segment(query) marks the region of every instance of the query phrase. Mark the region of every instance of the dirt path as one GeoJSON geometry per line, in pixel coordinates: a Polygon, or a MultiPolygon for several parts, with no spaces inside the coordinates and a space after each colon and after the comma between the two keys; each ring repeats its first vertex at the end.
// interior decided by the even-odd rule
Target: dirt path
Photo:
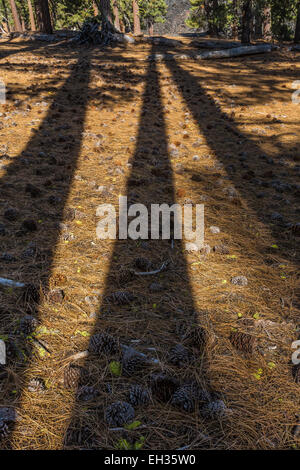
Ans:
{"type": "Polygon", "coordinates": [[[299,387],[292,378],[291,345],[299,333],[299,281],[298,277],[299,207],[299,105],[292,103],[292,84],[300,74],[297,55],[276,53],[239,60],[198,63],[191,62],[153,63],[138,60],[156,51],[147,45],[103,51],[56,46],[0,44],[0,76],[9,91],[6,105],[1,105],[0,146],[0,187],[1,201],[0,276],[41,286],[38,302],[23,302],[13,290],[1,290],[0,336],[9,344],[8,368],[0,381],[0,405],[16,408],[19,417],[1,443],[3,448],[26,449],[96,448],[111,449],[142,444],[145,449],[211,448],[226,449],[280,449],[300,446],[291,434],[299,408],[299,387]],[[200,253],[187,253],[184,242],[176,241],[173,250],[168,241],[106,241],[96,238],[97,207],[105,202],[117,206],[119,195],[127,195],[130,203],[205,204],[205,249],[200,253]],[[138,368],[138,360],[124,362],[121,376],[111,362],[122,361],[118,350],[89,356],[81,364],[81,384],[70,389],[63,386],[62,378],[67,356],[89,348],[91,336],[104,331],[150,357],[158,358],[159,364],[138,368]],[[136,384],[153,390],[149,405],[133,405],[140,427],[130,431],[110,430],[121,427],[104,422],[108,406],[119,400],[128,402],[131,387],[136,384]],[[257,350],[250,354],[236,350],[229,338],[236,331],[251,334],[257,341],[257,350]],[[177,386],[198,383],[203,395],[195,401],[186,388],[180,391],[180,404],[192,412],[167,403],[177,386]],[[169,260],[168,270],[156,276],[131,276],[131,269],[144,268],[146,258],[156,267],[169,260]],[[181,337],[182,323],[194,332],[205,330],[205,343],[181,337]],[[235,276],[245,276],[249,283],[242,287],[231,282],[235,276]],[[113,297],[120,290],[133,294],[133,300],[113,297]],[[39,320],[30,332],[27,314],[39,320]],[[169,378],[157,384],[157,373],[169,378]],[[171,350],[182,341],[186,349],[171,350]],[[210,393],[211,408],[203,393],[210,393]]]}

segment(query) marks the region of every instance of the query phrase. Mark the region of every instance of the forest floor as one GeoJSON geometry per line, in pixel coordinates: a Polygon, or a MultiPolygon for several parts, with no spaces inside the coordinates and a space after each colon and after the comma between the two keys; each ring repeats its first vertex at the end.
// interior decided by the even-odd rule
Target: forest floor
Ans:
{"type": "MultiPolygon", "coordinates": [[[[104,50],[15,40],[0,43],[0,78],[7,84],[7,103],[0,106],[1,119],[0,128],[0,276],[40,287],[38,299],[24,299],[17,289],[0,289],[0,336],[7,345],[7,366],[0,374],[0,416],[10,407],[9,431],[0,444],[3,449],[110,449],[132,447],[172,450],[187,446],[191,449],[299,449],[299,439],[293,435],[299,410],[299,387],[292,373],[292,342],[299,338],[299,206],[299,104],[292,102],[293,82],[299,78],[299,53],[278,51],[268,54],[230,60],[147,62],[147,55],[167,49],[143,44],[104,50]],[[98,240],[96,233],[98,205],[106,203],[118,206],[118,195],[127,195],[130,203],[189,203],[205,205],[205,248],[200,252],[186,252],[184,241],[175,241],[173,250],[168,241],[98,240]],[[106,330],[120,342],[159,360],[157,364],[129,367],[117,348],[114,354],[91,354],[81,362],[79,386],[66,387],[62,380],[69,355],[88,349],[91,336],[106,330]],[[119,400],[128,402],[131,386],[136,384],[153,389],[149,405],[134,405],[135,415],[126,421],[139,421],[130,430],[106,420],[108,406],[119,400]],[[211,398],[194,400],[185,388],[178,394],[191,412],[170,403],[178,386],[194,382],[211,398]],[[155,276],[130,275],[145,263],[141,258],[149,260],[155,268],[168,259],[168,269],[155,276]],[[204,346],[183,335],[182,328],[199,332],[206,331],[204,346]],[[236,285],[231,281],[237,276],[246,276],[248,285],[236,285]],[[121,299],[110,295],[117,291],[130,292],[121,299]],[[233,331],[252,335],[234,338],[233,331]],[[171,350],[182,341],[186,349],[171,350]],[[161,382],[152,374],[165,373],[161,382]]],[[[189,49],[188,38],[180,49],[189,49]]]]}

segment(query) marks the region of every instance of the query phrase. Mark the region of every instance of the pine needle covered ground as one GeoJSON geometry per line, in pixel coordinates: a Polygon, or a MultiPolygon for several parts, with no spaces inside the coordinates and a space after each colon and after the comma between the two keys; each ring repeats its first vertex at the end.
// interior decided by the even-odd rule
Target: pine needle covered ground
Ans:
{"type": "MultiPolygon", "coordinates": [[[[299,54],[285,51],[228,61],[206,61],[148,62],[147,56],[163,49],[143,44],[105,50],[13,41],[0,44],[1,77],[8,89],[7,104],[0,107],[0,191],[1,199],[0,276],[36,286],[32,296],[15,289],[0,289],[0,335],[7,345],[8,365],[0,373],[0,413],[9,406],[10,418],[1,421],[2,449],[106,449],[127,448],[162,449],[282,449],[299,448],[299,439],[295,434],[299,411],[299,389],[291,361],[292,343],[299,337],[299,247],[299,105],[292,102],[292,84],[299,75],[299,54]],[[205,246],[201,253],[187,253],[184,242],[153,241],[99,240],[96,235],[97,207],[104,203],[118,204],[119,194],[128,196],[129,203],[189,203],[205,205],[205,246]],[[164,261],[169,261],[167,269],[155,276],[137,276],[131,272],[159,268],[164,261]],[[89,354],[70,365],[69,356],[89,349],[89,354]]],[[[187,39],[181,50],[190,48],[187,39]]]]}

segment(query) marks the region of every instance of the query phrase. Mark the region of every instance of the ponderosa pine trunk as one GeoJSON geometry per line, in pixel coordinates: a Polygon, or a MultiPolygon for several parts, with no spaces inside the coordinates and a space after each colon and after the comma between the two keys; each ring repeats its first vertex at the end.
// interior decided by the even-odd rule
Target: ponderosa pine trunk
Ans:
{"type": "Polygon", "coordinates": [[[102,22],[101,30],[104,35],[108,33],[113,33],[117,32],[113,24],[112,15],[111,4],[110,0],[96,0],[96,3],[99,10],[101,14],[102,22]]]}
{"type": "Polygon", "coordinates": [[[22,32],[22,27],[19,16],[15,1],[16,0],[10,0],[10,4],[13,18],[14,23],[14,27],[15,31],[20,32],[22,32]]]}
{"type": "Polygon", "coordinates": [[[141,35],[140,17],[139,10],[138,2],[137,0],[133,0],[133,10],[134,28],[134,35],[141,35]]]}
{"type": "Polygon", "coordinates": [[[3,21],[4,29],[6,29],[7,32],[10,32],[10,29],[8,19],[8,14],[7,7],[5,1],[6,0],[2,0],[2,5],[5,17],[5,21],[3,21]]]}
{"type": "Polygon", "coordinates": [[[149,36],[153,36],[154,34],[154,25],[153,23],[149,23],[148,29],[149,35],[149,36]]]}
{"type": "Polygon", "coordinates": [[[32,0],[27,0],[29,13],[31,29],[32,31],[36,31],[36,27],[34,14],[33,7],[31,1],[32,0]]]}
{"type": "Polygon", "coordinates": [[[52,34],[53,32],[49,8],[48,0],[35,0],[35,4],[37,20],[38,29],[42,32],[48,34],[52,34]]]}
{"type": "Polygon", "coordinates": [[[296,43],[300,43],[300,1],[298,1],[297,19],[296,24],[295,34],[294,41],[296,43]]]}
{"type": "Polygon", "coordinates": [[[120,19],[118,5],[117,0],[113,0],[113,5],[114,21],[114,25],[117,30],[120,31],[120,19]]]}
{"type": "Polygon", "coordinates": [[[232,8],[233,14],[233,21],[232,32],[232,36],[234,39],[238,39],[238,7],[237,0],[233,0],[232,8]]]}
{"type": "Polygon", "coordinates": [[[93,0],[93,6],[94,16],[98,16],[99,12],[99,10],[95,0],[93,0]]]}
{"type": "Polygon", "coordinates": [[[204,8],[208,25],[208,34],[212,36],[218,36],[219,32],[219,30],[218,25],[216,20],[217,16],[217,11],[219,7],[219,0],[205,0],[204,3],[204,8]]]}
{"type": "Polygon", "coordinates": [[[252,17],[252,0],[244,0],[242,7],[242,35],[241,42],[244,44],[249,44],[251,43],[251,39],[252,17]]]}
{"type": "Polygon", "coordinates": [[[125,25],[122,19],[120,19],[120,31],[121,33],[125,33],[125,25]]]}

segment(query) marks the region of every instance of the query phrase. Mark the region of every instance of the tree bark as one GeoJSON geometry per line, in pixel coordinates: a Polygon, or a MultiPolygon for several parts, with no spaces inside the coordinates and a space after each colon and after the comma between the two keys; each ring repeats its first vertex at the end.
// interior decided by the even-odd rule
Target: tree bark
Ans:
{"type": "Polygon", "coordinates": [[[237,0],[233,0],[233,17],[234,15],[232,30],[232,35],[233,39],[238,39],[238,9],[237,0]]]}
{"type": "Polygon", "coordinates": [[[121,33],[125,33],[125,25],[122,19],[120,19],[120,29],[121,33]]]}
{"type": "Polygon", "coordinates": [[[300,43],[300,1],[298,1],[298,8],[297,17],[295,33],[294,42],[296,43],[300,43]]]}
{"type": "Polygon", "coordinates": [[[15,1],[16,0],[10,0],[11,9],[13,18],[15,31],[20,32],[22,32],[22,27],[19,16],[15,1]]]}
{"type": "Polygon", "coordinates": [[[263,31],[263,38],[268,41],[272,39],[272,34],[271,15],[271,7],[270,5],[266,5],[264,9],[263,31]]]}
{"type": "Polygon", "coordinates": [[[134,35],[141,35],[140,17],[139,12],[138,0],[133,0],[133,10],[134,28],[134,35]]]}
{"type": "Polygon", "coordinates": [[[35,0],[36,11],[38,28],[41,32],[48,34],[52,34],[53,32],[49,8],[48,0],[35,0]]]}
{"type": "Polygon", "coordinates": [[[104,35],[108,33],[112,33],[116,32],[116,30],[113,24],[111,7],[111,3],[110,0],[96,0],[96,3],[99,10],[101,14],[102,22],[102,26],[101,28],[104,35]]]}
{"type": "Polygon", "coordinates": [[[154,24],[152,23],[150,23],[148,28],[149,32],[149,36],[153,36],[154,34],[154,24]]]}
{"type": "Polygon", "coordinates": [[[218,36],[219,33],[218,26],[215,20],[216,18],[216,12],[218,8],[219,4],[218,0],[205,0],[204,5],[205,12],[208,25],[208,34],[212,36],[218,36]]]}
{"type": "Polygon", "coordinates": [[[31,29],[32,31],[36,31],[36,27],[34,15],[33,8],[31,1],[32,0],[27,0],[29,13],[31,29]]]}
{"type": "Polygon", "coordinates": [[[244,0],[242,7],[242,35],[241,42],[244,44],[250,44],[251,42],[251,36],[252,14],[252,0],[244,0]]]}
{"type": "Polygon", "coordinates": [[[95,0],[93,0],[93,4],[94,16],[98,16],[99,14],[99,10],[97,4],[95,0]]]}
{"type": "Polygon", "coordinates": [[[114,0],[113,3],[114,22],[114,25],[116,29],[120,31],[120,19],[118,5],[117,0],[114,0]]]}
{"type": "Polygon", "coordinates": [[[8,19],[8,14],[7,7],[5,1],[6,0],[2,0],[2,5],[5,17],[5,21],[3,22],[4,26],[9,34],[10,30],[8,19]]]}

